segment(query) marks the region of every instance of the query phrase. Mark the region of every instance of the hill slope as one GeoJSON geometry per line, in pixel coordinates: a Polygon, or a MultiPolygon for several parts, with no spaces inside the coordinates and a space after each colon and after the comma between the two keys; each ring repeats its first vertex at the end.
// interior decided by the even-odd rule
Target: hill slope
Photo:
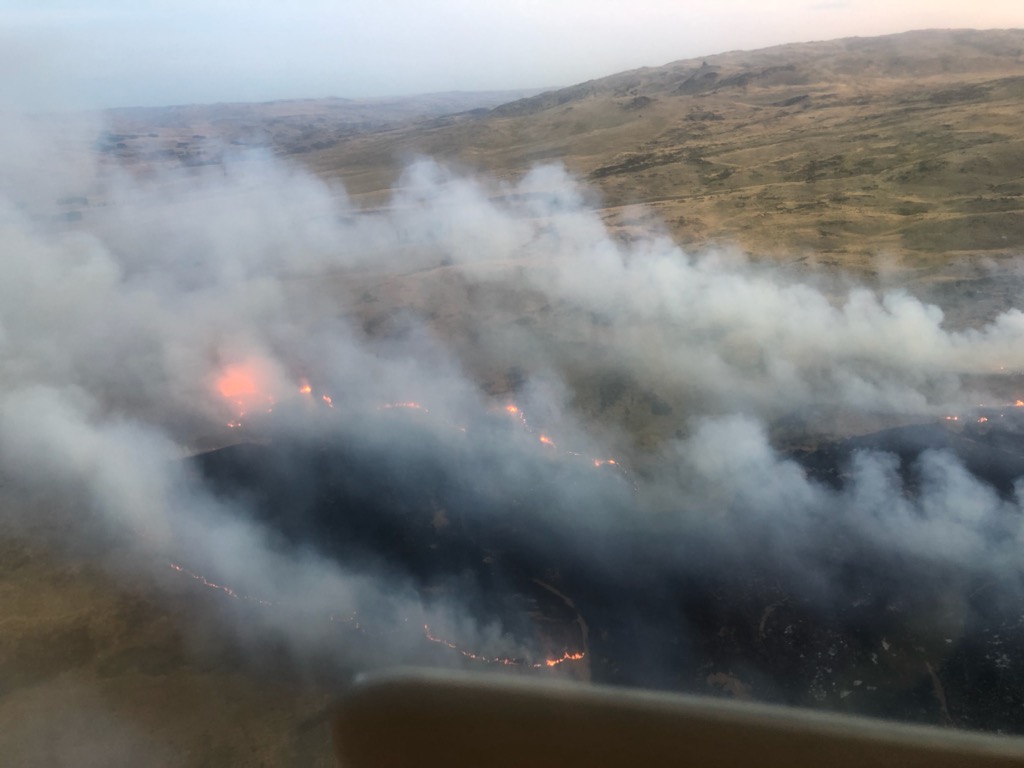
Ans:
{"type": "Polygon", "coordinates": [[[951,30],[787,45],[751,52],[734,52],[623,73],[499,106],[485,114],[469,114],[354,138],[304,158],[320,174],[339,178],[365,202],[382,202],[408,156],[420,152],[502,176],[517,176],[540,162],[560,161],[599,188],[611,223],[626,225],[623,206],[649,204],[681,243],[733,243],[753,253],[784,256],[825,254],[822,260],[856,268],[877,254],[902,255],[907,265],[933,262],[933,254],[1012,253],[1024,245],[1024,30],[951,30]]]}

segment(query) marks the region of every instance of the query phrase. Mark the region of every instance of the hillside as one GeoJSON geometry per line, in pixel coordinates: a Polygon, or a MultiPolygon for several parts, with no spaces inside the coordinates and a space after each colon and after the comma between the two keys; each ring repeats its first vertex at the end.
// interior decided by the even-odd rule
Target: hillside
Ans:
{"type": "Polygon", "coordinates": [[[905,266],[932,264],[936,254],[1019,253],[1024,239],[1024,30],[953,30],[795,44],[748,52],[734,52],[632,71],[519,100],[490,110],[351,138],[302,157],[318,174],[343,180],[351,192],[368,204],[380,204],[409,155],[423,153],[505,177],[516,177],[540,162],[562,162],[600,190],[608,221],[625,228],[637,202],[650,206],[679,242],[694,245],[733,243],[754,254],[808,258],[849,267],[868,266],[875,255],[902,256],[905,266]]]}
{"type": "Polygon", "coordinates": [[[459,113],[484,111],[512,100],[535,95],[537,88],[510,91],[448,92],[389,98],[332,98],[284,100],[259,103],[229,103],[110,109],[104,114],[109,128],[98,140],[97,145],[101,152],[120,162],[137,163],[177,162],[186,165],[201,165],[219,161],[226,147],[270,147],[282,153],[292,155],[331,148],[343,140],[359,134],[392,129],[459,113]]]}

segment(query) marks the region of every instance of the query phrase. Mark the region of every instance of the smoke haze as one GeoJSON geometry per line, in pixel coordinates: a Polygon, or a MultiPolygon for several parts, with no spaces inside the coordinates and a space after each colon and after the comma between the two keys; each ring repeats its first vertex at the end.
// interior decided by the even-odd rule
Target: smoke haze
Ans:
{"type": "MultiPolygon", "coordinates": [[[[628,241],[611,236],[590,204],[592,193],[558,166],[537,167],[516,184],[459,175],[425,158],[410,164],[384,211],[360,211],[340,189],[270,155],[239,155],[218,166],[142,173],[98,164],[89,150],[95,125],[57,139],[9,118],[1,141],[0,443],[9,525],[28,525],[15,493],[79,512],[74,538],[98,524],[151,558],[153,572],[187,560],[177,590],[214,577],[244,599],[226,600],[222,619],[246,647],[283,643],[293,657],[358,669],[393,662],[464,663],[458,653],[442,661],[424,639],[423,624],[481,655],[536,659],[539,652],[497,615],[480,612],[484,588],[471,582],[426,600],[415,575],[373,559],[344,562],[314,540],[284,536],[255,512],[256,501],[214,491],[190,455],[246,439],[295,446],[337,442],[358,477],[387,469],[391,483],[443,477],[447,514],[520,519],[543,529],[551,550],[604,583],[651,585],[665,573],[757,567],[818,603],[845,599],[844,568],[864,556],[901,571],[881,574],[927,591],[963,588],[976,575],[996,579],[1007,600],[1020,597],[1020,499],[976,477],[947,450],[924,451],[911,468],[885,451],[857,451],[837,484],[823,481],[773,444],[773,430],[788,417],[836,414],[926,422],[1006,402],[1005,392],[986,391],[979,376],[1024,370],[1024,314],[1012,308],[982,327],[949,330],[942,311],[899,289],[885,292],[758,265],[728,253],[688,254],[656,232],[628,241]],[[338,626],[354,616],[372,639],[350,642],[338,626]],[[382,407],[416,402],[428,415],[390,414],[382,407]],[[613,458],[618,471],[598,473],[592,464],[613,458]],[[503,410],[513,402],[526,421],[503,410]]],[[[273,455],[300,487],[319,482],[298,449],[273,455]]],[[[526,534],[516,545],[529,550],[537,538],[526,534]]]]}

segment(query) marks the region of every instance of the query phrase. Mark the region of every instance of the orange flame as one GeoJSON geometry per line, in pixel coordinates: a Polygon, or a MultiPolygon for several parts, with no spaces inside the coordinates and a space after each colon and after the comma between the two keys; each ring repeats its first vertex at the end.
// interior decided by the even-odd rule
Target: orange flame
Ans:
{"type": "MultiPolygon", "coordinates": [[[[509,666],[520,666],[526,663],[525,660],[507,657],[490,657],[465,650],[455,643],[434,635],[431,631],[429,625],[424,624],[424,635],[430,641],[442,645],[455,651],[467,658],[472,660],[509,666]]],[[[567,651],[560,657],[548,659],[541,662],[530,663],[529,666],[539,669],[555,667],[565,662],[582,660],[586,655],[582,652],[571,653],[567,651]]]]}
{"type": "Polygon", "coordinates": [[[229,366],[217,380],[216,385],[218,390],[223,397],[236,401],[256,396],[259,392],[255,375],[250,369],[240,366],[229,366]]]}
{"type": "Polygon", "coordinates": [[[257,408],[270,412],[275,401],[273,396],[266,392],[261,385],[259,372],[253,365],[230,365],[223,370],[213,384],[220,395],[231,402],[237,409],[235,418],[228,422],[227,426],[234,429],[242,426],[242,419],[250,410],[257,408]]]}
{"type": "Polygon", "coordinates": [[[582,660],[585,654],[583,652],[569,653],[567,650],[562,657],[553,659],[547,659],[544,664],[548,667],[554,667],[568,661],[573,661],[582,660]]]}
{"type": "Polygon", "coordinates": [[[527,423],[525,415],[522,410],[518,408],[515,404],[510,403],[502,408],[505,412],[515,417],[525,426],[527,423]]]}
{"type": "Polygon", "coordinates": [[[539,441],[543,444],[551,447],[555,447],[554,442],[547,436],[542,433],[539,437],[539,441]]]}
{"type": "MultiPolygon", "coordinates": [[[[190,578],[205,587],[220,593],[227,597],[257,604],[268,607],[278,607],[276,603],[241,593],[230,587],[211,581],[204,576],[172,562],[167,564],[175,571],[190,578]]],[[[426,639],[455,651],[466,658],[477,661],[508,666],[520,666],[527,662],[522,659],[507,657],[490,657],[463,649],[455,643],[434,635],[431,631],[429,625],[424,624],[423,629],[426,639]]],[[[531,664],[533,668],[554,667],[566,661],[583,659],[584,653],[565,653],[562,657],[531,664]]],[[[355,613],[344,617],[331,614],[327,616],[327,620],[333,623],[344,623],[352,625],[355,629],[365,633],[366,629],[359,621],[355,613]]]]}
{"type": "Polygon", "coordinates": [[[498,657],[489,657],[474,653],[463,649],[454,643],[433,635],[428,625],[424,623],[424,632],[425,636],[429,641],[443,645],[459,653],[463,656],[473,660],[500,664],[508,666],[514,666],[518,665],[522,662],[517,659],[498,657]]]}
{"type": "Polygon", "coordinates": [[[1024,400],[1022,400],[1018,399],[1017,401],[1016,399],[1015,406],[1018,407],[1024,407],[1024,400]]]}

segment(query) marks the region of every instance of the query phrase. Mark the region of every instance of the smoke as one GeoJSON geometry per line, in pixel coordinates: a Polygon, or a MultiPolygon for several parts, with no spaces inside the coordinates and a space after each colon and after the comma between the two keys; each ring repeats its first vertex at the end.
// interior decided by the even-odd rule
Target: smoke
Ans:
{"type": "Polygon", "coordinates": [[[224,618],[248,647],[282,643],[293,657],[354,667],[438,658],[422,627],[484,657],[538,658],[524,634],[479,609],[489,598],[480,581],[450,572],[441,598],[425,598],[421,576],[386,558],[342,557],[311,528],[275,518],[257,499],[217,490],[191,454],[248,437],[291,448],[268,454],[295,499],[324,479],[309,445],[328,445],[346,460],[345,477],[371,484],[378,501],[346,486],[344,499],[414,508],[419,498],[437,502],[436,525],[494,523],[518,549],[555,568],[561,558],[603,583],[657,580],[664,569],[760,567],[817,600],[835,599],[843,567],[866,552],[901,563],[901,575],[924,587],[933,574],[997,574],[1012,595],[1019,588],[1020,504],[973,475],[949,451],[924,452],[910,468],[886,451],[855,452],[839,484],[824,482],[772,444],[772,429],[787,415],[838,412],[929,420],[978,405],[978,375],[1024,369],[1024,314],[1012,308],[980,328],[949,331],[942,310],[900,290],[880,292],[752,264],[731,253],[688,254],[658,232],[628,240],[613,236],[592,207],[592,194],[557,165],[537,168],[515,183],[459,176],[428,159],[410,164],[384,211],[363,212],[337,187],[269,155],[242,155],[202,169],[126,169],[93,159],[88,132],[52,140],[12,122],[0,158],[3,279],[0,283],[0,456],[8,482],[61,506],[73,498],[81,512],[76,537],[99,525],[152,556],[155,570],[180,561],[178,585],[226,585],[224,618]],[[420,418],[380,410],[412,401],[428,414],[420,418]],[[240,392],[226,392],[222,380],[230,369],[244,371],[240,392]],[[28,155],[40,172],[14,174],[28,155]],[[48,162],[71,147],[76,162],[48,162]],[[526,422],[501,410],[514,401],[526,422]],[[614,457],[614,475],[595,465],[614,457]]]}

